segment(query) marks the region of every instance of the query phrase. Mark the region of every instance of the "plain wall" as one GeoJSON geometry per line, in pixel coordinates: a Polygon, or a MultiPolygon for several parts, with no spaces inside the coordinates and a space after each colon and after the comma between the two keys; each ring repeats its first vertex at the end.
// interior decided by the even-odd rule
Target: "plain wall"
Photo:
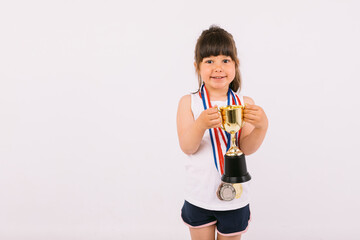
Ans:
{"type": "Polygon", "coordinates": [[[256,104],[264,108],[269,118],[268,135],[259,151],[247,157],[247,164],[252,177],[251,226],[242,239],[359,239],[358,218],[360,213],[359,174],[360,162],[359,151],[359,81],[360,29],[359,2],[354,0],[256,1],[80,1],[0,1],[0,240],[25,239],[190,239],[188,230],[180,218],[180,210],[183,203],[184,156],[178,145],[176,129],[176,111],[180,97],[197,89],[197,80],[193,64],[195,43],[202,31],[215,23],[232,33],[237,45],[243,84],[242,94],[253,98],[256,104]]]}

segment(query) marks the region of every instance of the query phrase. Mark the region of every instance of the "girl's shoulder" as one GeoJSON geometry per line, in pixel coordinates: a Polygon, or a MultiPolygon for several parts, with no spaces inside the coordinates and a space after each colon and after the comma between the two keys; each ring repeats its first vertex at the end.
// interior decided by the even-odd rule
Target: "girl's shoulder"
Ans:
{"type": "Polygon", "coordinates": [[[187,94],[187,95],[182,96],[179,101],[178,108],[181,112],[184,111],[189,111],[187,110],[191,108],[191,94],[187,94]]]}
{"type": "Polygon", "coordinates": [[[189,104],[191,101],[191,94],[186,94],[188,95],[185,95],[180,98],[179,105],[182,104],[189,104]]]}
{"type": "Polygon", "coordinates": [[[254,101],[251,97],[247,96],[243,96],[243,97],[245,104],[252,104],[252,105],[256,103],[254,101]]]}
{"type": "Polygon", "coordinates": [[[194,93],[193,93],[185,95],[180,98],[179,104],[183,105],[183,104],[187,105],[191,105],[192,100],[193,101],[198,102],[196,101],[201,101],[201,99],[198,92],[194,93]]]}

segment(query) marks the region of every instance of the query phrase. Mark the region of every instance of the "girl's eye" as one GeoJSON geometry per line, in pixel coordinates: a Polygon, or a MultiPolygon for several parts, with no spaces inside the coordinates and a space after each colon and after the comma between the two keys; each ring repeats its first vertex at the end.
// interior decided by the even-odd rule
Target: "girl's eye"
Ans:
{"type": "Polygon", "coordinates": [[[211,60],[207,60],[204,62],[211,64],[209,63],[213,63],[213,61],[211,60]]]}
{"type": "Polygon", "coordinates": [[[223,61],[224,63],[228,63],[232,60],[226,59],[224,59],[223,61]]]}

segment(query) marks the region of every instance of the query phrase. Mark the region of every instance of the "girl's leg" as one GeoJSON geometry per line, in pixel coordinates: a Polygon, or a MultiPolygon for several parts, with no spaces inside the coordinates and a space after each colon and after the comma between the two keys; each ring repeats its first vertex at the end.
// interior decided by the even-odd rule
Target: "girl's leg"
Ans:
{"type": "Polygon", "coordinates": [[[241,235],[229,236],[224,236],[220,234],[217,234],[217,240],[239,240],[241,239],[241,235]]]}
{"type": "Polygon", "coordinates": [[[213,225],[209,226],[200,228],[188,228],[190,229],[191,239],[194,240],[215,240],[215,225],[213,225]]]}

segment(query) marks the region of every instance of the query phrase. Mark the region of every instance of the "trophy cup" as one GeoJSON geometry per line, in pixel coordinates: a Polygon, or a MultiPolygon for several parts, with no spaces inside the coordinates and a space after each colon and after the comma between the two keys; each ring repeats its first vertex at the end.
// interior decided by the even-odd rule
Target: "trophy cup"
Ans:
{"type": "Polygon", "coordinates": [[[236,139],[235,134],[242,128],[244,123],[243,118],[243,114],[244,106],[240,105],[229,105],[218,108],[221,114],[222,122],[222,128],[227,132],[231,134],[231,145],[229,149],[226,153],[224,157],[224,173],[221,178],[222,181],[226,183],[233,183],[231,184],[241,183],[249,181],[251,177],[247,170],[245,156],[241,150],[236,146],[236,139]]]}

